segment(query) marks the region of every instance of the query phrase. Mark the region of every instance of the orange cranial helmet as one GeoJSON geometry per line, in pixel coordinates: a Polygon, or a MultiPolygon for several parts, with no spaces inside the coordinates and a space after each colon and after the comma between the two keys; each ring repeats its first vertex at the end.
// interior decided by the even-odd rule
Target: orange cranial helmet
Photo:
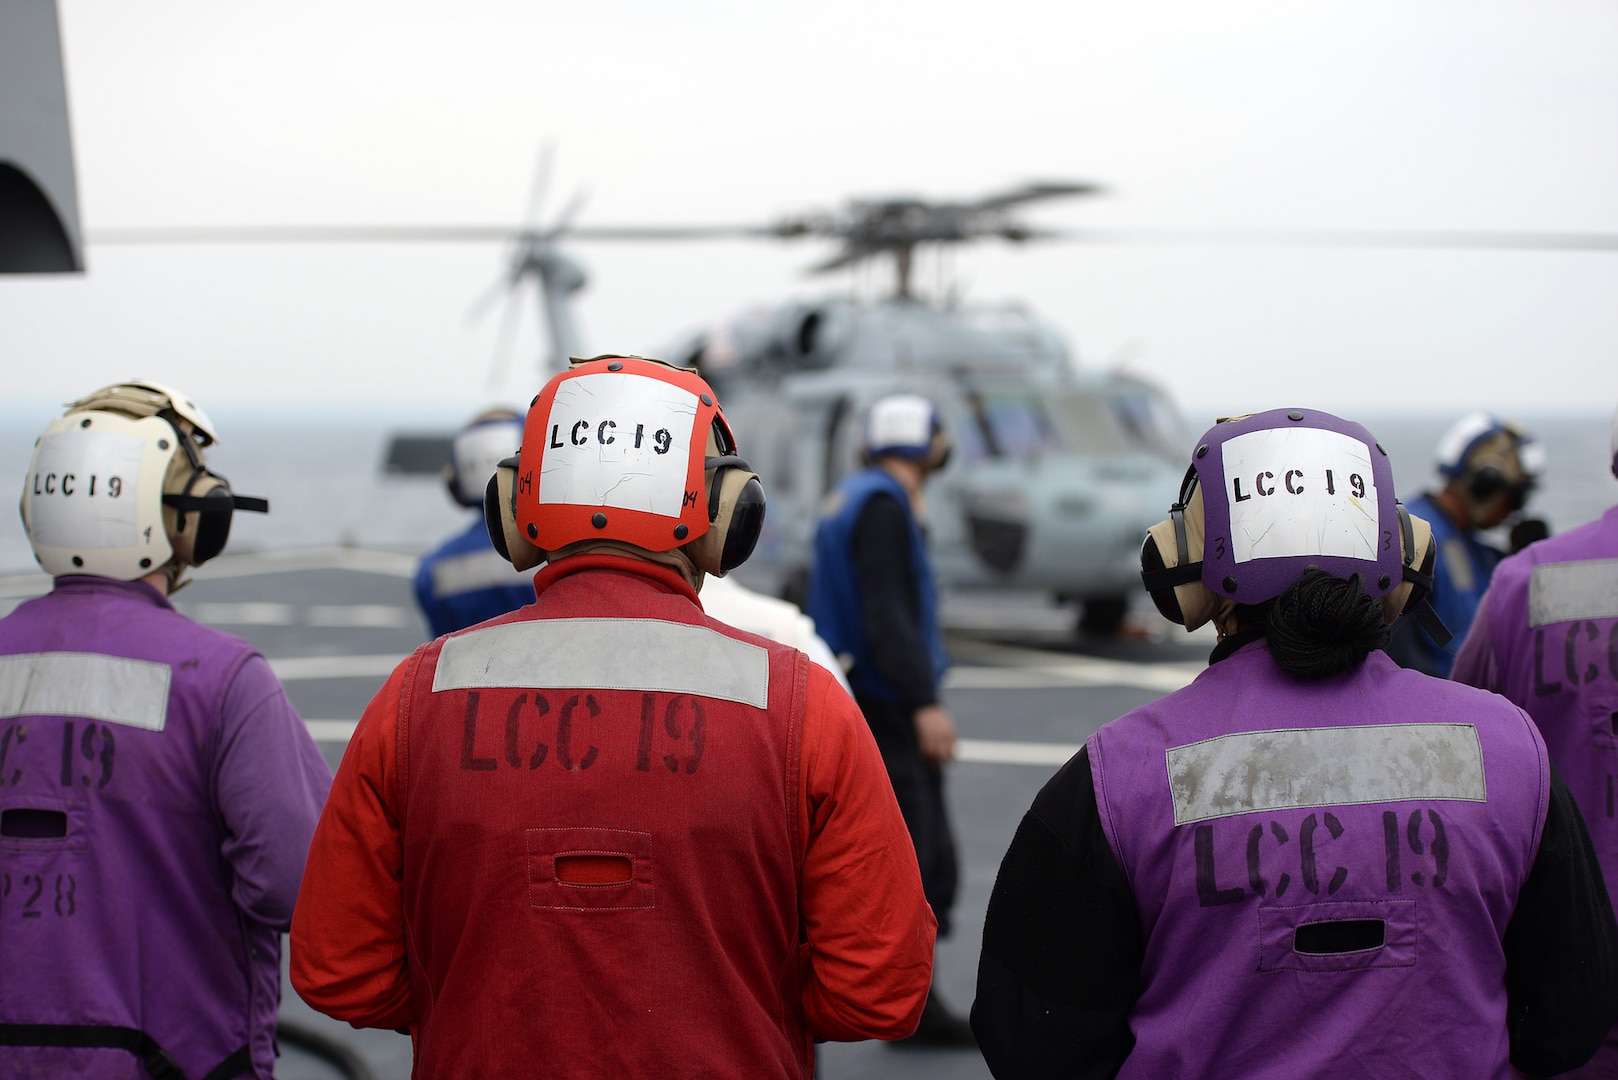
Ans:
{"type": "MultiPolygon", "coordinates": [[[[496,541],[516,565],[585,540],[615,540],[658,553],[688,546],[693,560],[703,571],[722,576],[750,554],[762,524],[765,497],[757,477],[736,453],[733,438],[710,386],[693,371],[639,356],[603,356],[580,361],[548,382],[530,406],[517,459],[502,464],[489,491],[506,526],[496,541]],[[531,557],[521,547],[538,549],[531,557]]],[[[495,518],[490,514],[491,537],[495,536],[495,518]]]]}

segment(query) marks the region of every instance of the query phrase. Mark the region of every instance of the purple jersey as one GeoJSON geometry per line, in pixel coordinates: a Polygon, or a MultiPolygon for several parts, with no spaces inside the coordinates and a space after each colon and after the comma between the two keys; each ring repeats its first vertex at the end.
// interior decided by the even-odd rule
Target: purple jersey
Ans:
{"type": "Polygon", "coordinates": [[[263,658],[247,642],[186,619],[147,583],[65,576],[50,594],[23,604],[0,622],[0,971],[0,1024],[16,1026],[0,1049],[0,1076],[147,1076],[136,1050],[49,1046],[65,1030],[81,1039],[120,1029],[142,1034],[167,1053],[187,1076],[201,1077],[228,1060],[236,1075],[272,1076],[279,995],[279,940],[290,921],[312,832],[330,782],[329,769],[263,658]]]}
{"type": "MultiPolygon", "coordinates": [[[[1455,662],[1453,679],[1497,692],[1524,708],[1532,717],[1584,817],[1610,893],[1618,884],[1618,734],[1618,509],[1612,509],[1596,522],[1535,544],[1499,564],[1472,631],[1455,662]]],[[[1618,1076],[1618,1033],[1614,1034],[1588,1067],[1572,1076],[1618,1076]]]]}
{"type": "Polygon", "coordinates": [[[1087,742],[1097,803],[1108,842],[1134,893],[1145,937],[1142,991],[1129,1016],[1135,1043],[1119,1076],[1276,1080],[1333,1075],[1510,1078],[1503,936],[1537,852],[1551,788],[1546,749],[1526,714],[1498,698],[1402,669],[1378,651],[1352,673],[1307,683],[1285,676],[1261,642],[1249,644],[1202,673],[1190,686],[1109,723],[1087,742]]]}

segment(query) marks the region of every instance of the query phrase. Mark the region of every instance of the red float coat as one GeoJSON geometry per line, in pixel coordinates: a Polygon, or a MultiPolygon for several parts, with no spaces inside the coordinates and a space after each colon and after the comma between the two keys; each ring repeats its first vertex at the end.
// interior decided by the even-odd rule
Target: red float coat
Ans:
{"type": "Polygon", "coordinates": [[[339,770],[310,852],[292,930],[292,984],[311,1006],[357,1026],[408,1027],[415,1039],[416,1076],[811,1075],[813,1039],[898,1038],[913,1032],[930,983],[935,921],[923,898],[912,846],[866,723],[836,680],[797,651],[708,619],[681,577],[650,562],[608,555],[577,555],[539,572],[535,605],[424,646],[397,668],[365,712],[339,770]]]}

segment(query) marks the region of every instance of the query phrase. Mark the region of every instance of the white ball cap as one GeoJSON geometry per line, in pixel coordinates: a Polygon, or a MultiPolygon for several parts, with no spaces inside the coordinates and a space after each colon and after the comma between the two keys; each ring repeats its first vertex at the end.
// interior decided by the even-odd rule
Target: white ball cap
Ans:
{"type": "Polygon", "coordinates": [[[932,442],[936,414],[933,404],[923,396],[912,394],[900,394],[881,399],[873,405],[867,418],[866,441],[868,451],[873,454],[895,451],[924,454],[932,442]]]}

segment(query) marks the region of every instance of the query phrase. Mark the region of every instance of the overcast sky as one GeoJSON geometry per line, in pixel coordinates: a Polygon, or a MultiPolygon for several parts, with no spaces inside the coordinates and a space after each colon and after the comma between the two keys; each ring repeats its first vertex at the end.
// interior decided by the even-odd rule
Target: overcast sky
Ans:
{"type": "MultiPolygon", "coordinates": [[[[642,0],[415,3],[60,0],[82,219],[87,229],[135,226],[513,223],[522,217],[541,143],[557,147],[548,212],[587,190],[580,224],[762,222],[862,195],[971,197],[1033,179],[1096,180],[1109,195],[1035,205],[1025,217],[1045,227],[1618,230],[1618,3],[1586,2],[1124,3],[642,0]]],[[[1610,409],[1618,399],[1618,254],[1143,247],[1060,242],[1014,250],[984,245],[954,259],[959,286],[977,301],[1023,300],[1062,329],[1081,365],[1122,364],[1160,378],[1192,413],[1305,404],[1341,411],[1610,409]]],[[[503,269],[504,247],[479,245],[89,247],[87,276],[0,279],[0,343],[12,403],[56,402],[132,373],[169,380],[215,410],[253,403],[375,403],[462,416],[487,401],[531,395],[540,345],[530,295],[512,371],[490,387],[497,317],[469,323],[466,311],[503,269]]],[[[851,287],[851,277],[803,278],[822,245],[741,242],[575,246],[594,279],[577,307],[586,351],[654,352],[682,332],[760,302],[851,287]]]]}

